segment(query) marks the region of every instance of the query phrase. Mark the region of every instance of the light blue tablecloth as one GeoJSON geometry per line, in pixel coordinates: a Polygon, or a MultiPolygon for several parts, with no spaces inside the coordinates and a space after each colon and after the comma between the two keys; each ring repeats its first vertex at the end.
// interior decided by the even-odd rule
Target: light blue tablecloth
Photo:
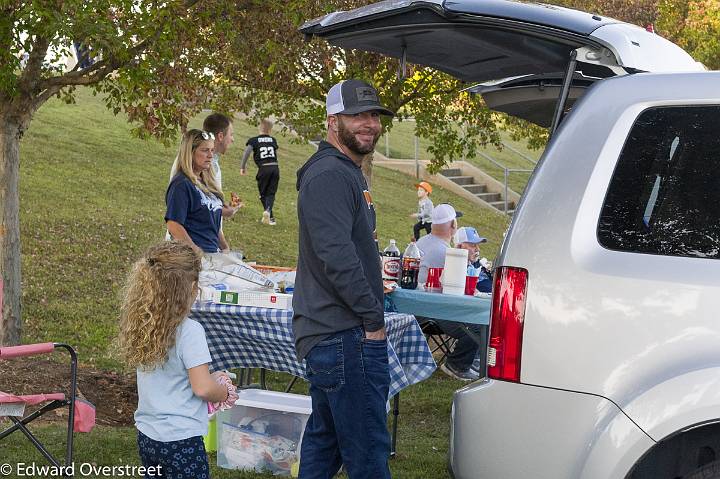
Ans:
{"type": "Polygon", "coordinates": [[[435,319],[455,321],[472,324],[488,325],[491,306],[491,297],[477,297],[465,295],[461,296],[427,292],[418,290],[398,289],[388,295],[397,312],[422,316],[435,319]]]}

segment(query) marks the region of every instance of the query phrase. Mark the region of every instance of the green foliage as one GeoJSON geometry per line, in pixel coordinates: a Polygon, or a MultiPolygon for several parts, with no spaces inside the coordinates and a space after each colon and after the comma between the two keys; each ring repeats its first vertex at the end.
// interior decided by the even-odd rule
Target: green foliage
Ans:
{"type": "Polygon", "coordinates": [[[446,75],[410,64],[408,79],[397,79],[397,61],[373,54],[339,49],[315,38],[307,43],[297,29],[304,21],[340,9],[347,10],[370,3],[366,0],[294,1],[274,0],[236,4],[220,0],[152,2],[137,3],[130,0],[71,0],[59,3],[19,3],[6,7],[0,30],[13,33],[6,36],[5,61],[0,69],[0,87],[7,96],[15,92],[23,75],[43,79],[30,94],[36,98],[61,92],[64,100],[72,102],[74,84],[93,85],[114,113],[124,112],[134,125],[133,132],[142,139],[153,136],[168,144],[193,116],[206,107],[248,113],[253,121],[272,115],[282,120],[282,124],[297,131],[303,139],[319,137],[324,131],[325,116],[323,105],[326,92],[335,83],[347,77],[361,77],[377,85],[384,102],[402,116],[417,116],[417,134],[432,141],[433,169],[438,169],[462,150],[474,150],[479,145],[498,143],[496,121],[479,99],[457,94],[464,85],[446,75]],[[89,68],[66,71],[62,59],[71,53],[75,41],[89,47],[98,63],[89,68]],[[18,57],[24,52],[33,52],[49,59],[37,70],[21,68],[18,57]],[[453,126],[460,121],[467,125],[461,133],[453,126]]]}
{"type": "MultiPolygon", "coordinates": [[[[447,162],[456,159],[463,150],[473,152],[479,145],[498,144],[496,119],[484,106],[480,98],[458,93],[467,85],[445,74],[415,65],[409,65],[407,79],[398,79],[398,60],[374,54],[337,48],[316,37],[306,42],[297,30],[303,22],[335,10],[348,10],[371,2],[353,0],[318,2],[312,0],[276,1],[257,3],[253,8],[253,15],[264,21],[244,24],[244,43],[242,47],[229,44],[220,50],[232,49],[233,54],[220,59],[221,63],[208,66],[214,71],[222,72],[227,81],[241,90],[233,109],[249,113],[254,121],[272,114],[305,139],[317,138],[324,133],[325,119],[324,101],[326,92],[337,82],[350,77],[365,79],[377,87],[383,102],[401,117],[415,116],[417,123],[417,134],[433,143],[428,149],[433,161],[432,170],[438,170],[447,162]],[[462,132],[454,126],[460,123],[467,125],[462,132]]],[[[386,120],[385,127],[392,128],[386,120]]]]}
{"type": "Polygon", "coordinates": [[[658,25],[658,29],[689,52],[696,59],[712,70],[720,69],[720,4],[715,0],[661,0],[658,7],[660,18],[658,25]]]}

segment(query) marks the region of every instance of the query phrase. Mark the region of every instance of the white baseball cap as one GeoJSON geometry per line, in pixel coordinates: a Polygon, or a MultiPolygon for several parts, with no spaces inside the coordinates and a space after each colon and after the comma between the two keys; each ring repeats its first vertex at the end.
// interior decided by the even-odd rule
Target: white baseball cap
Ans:
{"type": "Polygon", "coordinates": [[[460,227],[456,232],[454,236],[454,242],[456,246],[462,243],[470,243],[475,244],[487,242],[486,238],[479,235],[477,231],[474,227],[460,227]]]}
{"type": "Polygon", "coordinates": [[[450,222],[454,219],[462,216],[462,213],[456,211],[451,205],[447,204],[439,204],[433,208],[431,216],[431,220],[433,224],[442,224],[450,222]]]}

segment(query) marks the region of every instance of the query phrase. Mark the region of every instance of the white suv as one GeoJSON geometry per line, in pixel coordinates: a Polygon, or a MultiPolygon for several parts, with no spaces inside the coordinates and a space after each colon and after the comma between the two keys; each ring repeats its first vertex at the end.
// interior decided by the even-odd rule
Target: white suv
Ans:
{"type": "Polygon", "coordinates": [[[412,1],[389,1],[307,22],[301,31],[323,37],[335,45],[378,52],[434,67],[471,82],[514,78],[477,88],[491,106],[554,128],[559,124],[525,192],[497,259],[488,358],[488,377],[456,392],[453,404],[449,468],[455,478],[720,478],[720,165],[720,72],[704,72],[684,51],[656,35],[614,20],[551,6],[498,0],[412,1]],[[569,115],[562,115],[576,98],[569,115]]]}

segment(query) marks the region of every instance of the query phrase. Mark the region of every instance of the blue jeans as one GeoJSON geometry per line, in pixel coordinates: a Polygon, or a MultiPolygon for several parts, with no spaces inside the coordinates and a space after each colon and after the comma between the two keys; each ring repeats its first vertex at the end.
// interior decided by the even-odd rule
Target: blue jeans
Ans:
{"type": "Polygon", "coordinates": [[[299,479],[332,479],[343,463],[350,479],[390,479],[388,460],[390,452],[390,437],[387,427],[386,405],[390,381],[388,359],[387,340],[369,340],[364,338],[364,332],[361,326],[334,334],[314,347],[306,357],[308,378],[312,400],[312,410],[302,439],[299,479]]]}

